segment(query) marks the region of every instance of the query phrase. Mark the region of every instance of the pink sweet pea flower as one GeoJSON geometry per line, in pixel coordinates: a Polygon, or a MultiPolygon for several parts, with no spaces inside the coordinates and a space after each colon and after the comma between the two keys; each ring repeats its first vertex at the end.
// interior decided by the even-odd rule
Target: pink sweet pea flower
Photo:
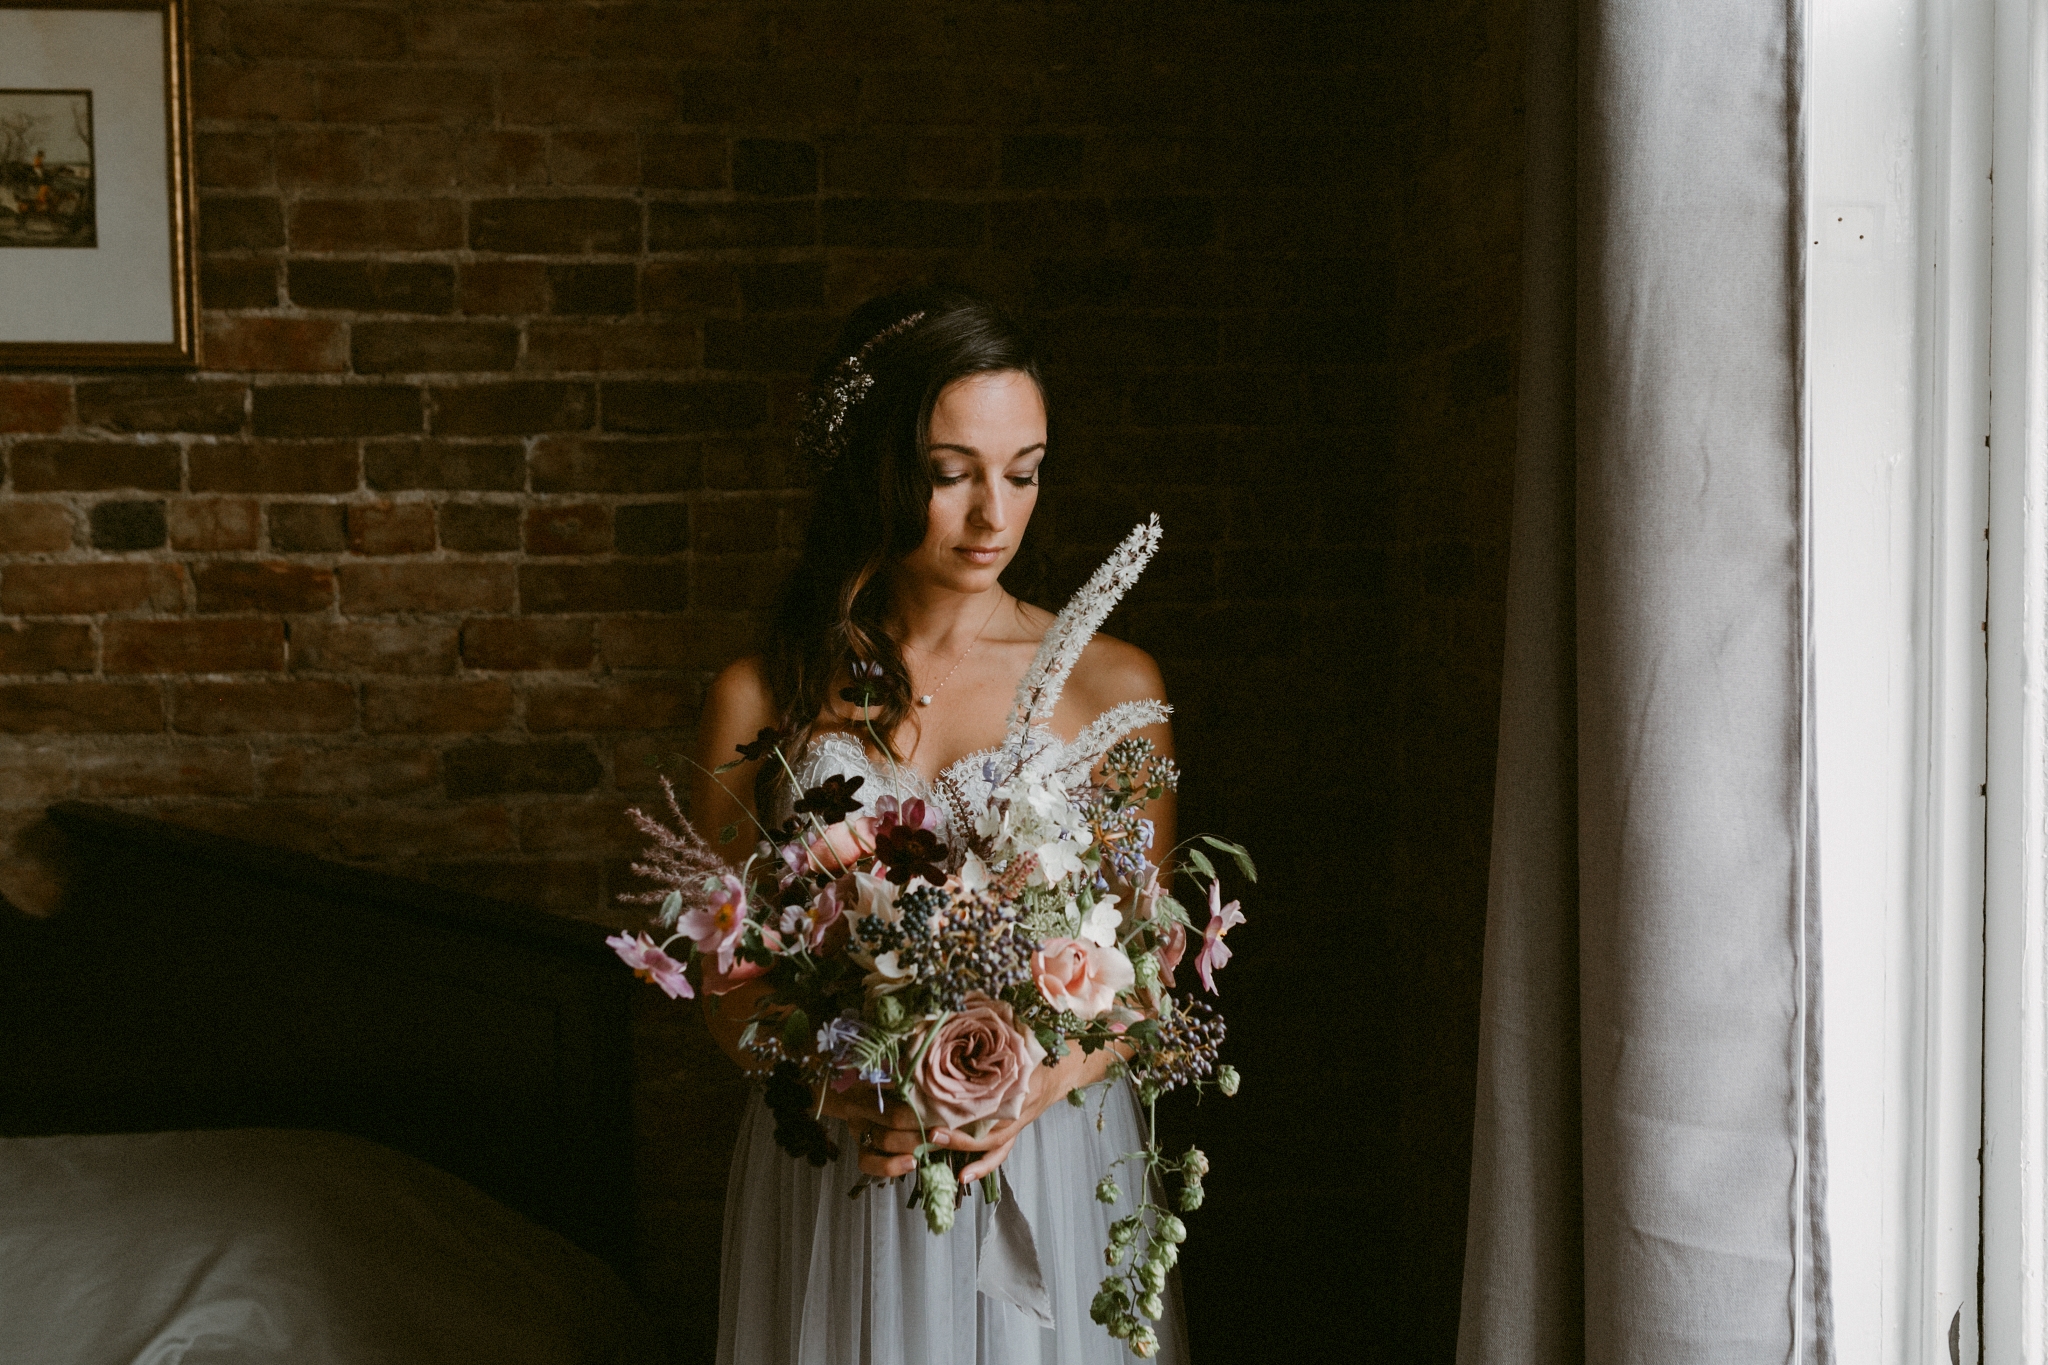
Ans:
{"type": "Polygon", "coordinates": [[[862,859],[874,854],[876,842],[876,821],[871,817],[859,816],[824,828],[822,832],[815,830],[805,837],[796,861],[800,872],[823,871],[837,874],[849,871],[862,859]]]}
{"type": "Polygon", "coordinates": [[[735,954],[746,927],[746,887],[736,875],[726,873],[709,906],[691,910],[678,919],[678,929],[694,942],[700,954],[716,956],[720,973],[732,973],[735,954]]]}
{"type": "Polygon", "coordinates": [[[929,808],[921,798],[910,798],[900,801],[895,796],[885,795],[878,798],[876,804],[876,817],[879,822],[879,833],[886,833],[889,829],[899,826],[936,832],[938,825],[937,813],[929,808]]]}
{"type": "Polygon", "coordinates": [[[684,966],[666,953],[642,932],[637,938],[618,935],[607,937],[606,942],[639,978],[657,986],[672,999],[693,998],[694,993],[684,973],[684,966]]]}
{"type": "Polygon", "coordinates": [[[1239,909],[1239,902],[1233,901],[1226,905],[1220,904],[1220,884],[1212,880],[1209,891],[1210,917],[1204,930],[1203,943],[1196,960],[1196,968],[1204,987],[1213,994],[1217,993],[1212,973],[1227,964],[1232,954],[1223,941],[1228,929],[1246,921],[1239,909]]]}

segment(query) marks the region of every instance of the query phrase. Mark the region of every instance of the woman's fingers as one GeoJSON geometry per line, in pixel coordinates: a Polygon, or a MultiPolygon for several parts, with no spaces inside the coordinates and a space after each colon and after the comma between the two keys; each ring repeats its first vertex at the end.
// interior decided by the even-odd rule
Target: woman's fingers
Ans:
{"type": "Polygon", "coordinates": [[[1003,1164],[1013,1148],[1015,1139],[1013,1137],[986,1151],[984,1155],[966,1166],[961,1173],[962,1184],[969,1184],[993,1172],[1003,1164]]]}

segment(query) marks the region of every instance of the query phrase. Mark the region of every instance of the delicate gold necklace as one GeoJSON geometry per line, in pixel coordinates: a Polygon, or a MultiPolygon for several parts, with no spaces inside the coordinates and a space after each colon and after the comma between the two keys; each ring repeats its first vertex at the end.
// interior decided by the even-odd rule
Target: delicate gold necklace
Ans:
{"type": "Polygon", "coordinates": [[[915,700],[920,707],[931,707],[937,692],[942,689],[965,660],[978,648],[993,617],[1003,604],[1003,600],[1000,596],[997,603],[992,609],[973,641],[958,657],[950,670],[930,692],[918,695],[915,700]]]}

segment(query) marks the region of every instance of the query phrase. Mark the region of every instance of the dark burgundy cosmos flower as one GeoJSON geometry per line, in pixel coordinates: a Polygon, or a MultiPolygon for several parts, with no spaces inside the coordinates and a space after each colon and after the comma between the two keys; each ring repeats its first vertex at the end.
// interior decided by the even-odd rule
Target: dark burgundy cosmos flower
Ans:
{"type": "Polygon", "coordinates": [[[840,821],[864,804],[855,795],[865,781],[865,776],[831,775],[817,786],[807,789],[794,807],[795,813],[815,816],[827,825],[840,821]]]}
{"type": "Polygon", "coordinates": [[[944,880],[943,863],[948,851],[931,830],[898,823],[879,831],[876,840],[876,857],[887,869],[887,880],[900,886],[919,876],[934,884],[944,880]]]}
{"type": "Polygon", "coordinates": [[[789,733],[772,727],[765,727],[760,730],[755,739],[751,742],[738,745],[737,750],[743,761],[751,762],[760,760],[766,757],[789,737],[789,733]]]}

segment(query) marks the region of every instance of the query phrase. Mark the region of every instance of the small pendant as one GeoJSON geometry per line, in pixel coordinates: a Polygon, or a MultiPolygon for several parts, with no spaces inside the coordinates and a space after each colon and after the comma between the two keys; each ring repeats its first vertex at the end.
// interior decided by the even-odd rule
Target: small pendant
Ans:
{"type": "Polygon", "coordinates": [[[933,702],[933,696],[930,694],[925,694],[917,697],[917,701],[918,705],[925,707],[931,706],[933,702]]]}

